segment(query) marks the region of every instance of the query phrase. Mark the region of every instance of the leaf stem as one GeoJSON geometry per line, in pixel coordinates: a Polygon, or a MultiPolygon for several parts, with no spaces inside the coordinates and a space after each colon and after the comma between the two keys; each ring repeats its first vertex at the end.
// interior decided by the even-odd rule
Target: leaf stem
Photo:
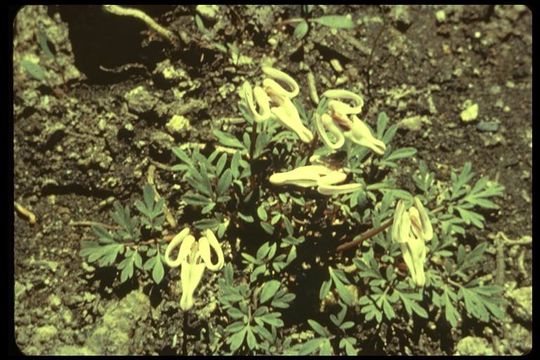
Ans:
{"type": "MultiPolygon", "coordinates": [[[[349,249],[359,246],[363,241],[372,237],[378,234],[386,229],[391,226],[393,222],[393,217],[384,222],[379,227],[370,229],[361,234],[357,236],[351,241],[341,245],[337,247],[336,252],[342,252],[349,249]]],[[[444,207],[440,207],[435,209],[430,213],[434,214],[443,210],[444,210],[444,207]]]]}

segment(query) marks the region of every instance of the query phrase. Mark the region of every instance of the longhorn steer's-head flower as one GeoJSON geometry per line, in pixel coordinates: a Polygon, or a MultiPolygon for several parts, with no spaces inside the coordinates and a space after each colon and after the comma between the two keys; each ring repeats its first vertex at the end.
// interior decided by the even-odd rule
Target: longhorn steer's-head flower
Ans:
{"type": "Polygon", "coordinates": [[[306,188],[309,187],[317,187],[317,191],[324,195],[332,195],[348,193],[356,191],[361,188],[361,184],[350,184],[334,185],[346,181],[347,174],[340,170],[333,170],[322,165],[309,165],[307,166],[303,166],[287,172],[280,173],[276,173],[270,176],[269,180],[272,184],[279,185],[293,185],[306,188]]]}
{"type": "Polygon", "coordinates": [[[400,244],[402,251],[404,260],[408,268],[412,278],[416,285],[422,287],[425,283],[424,265],[426,257],[427,249],[424,242],[431,240],[433,236],[433,229],[427,213],[419,199],[415,196],[414,201],[414,205],[407,210],[403,201],[399,200],[396,206],[393,223],[392,232],[392,240],[400,244]]]}
{"type": "Polygon", "coordinates": [[[181,266],[180,275],[180,280],[182,291],[180,306],[182,310],[186,311],[192,308],[194,302],[193,295],[195,290],[202,278],[205,268],[214,271],[220,270],[224,264],[224,258],[221,246],[211,230],[207,230],[203,231],[203,235],[197,242],[190,232],[190,228],[185,228],[172,239],[165,252],[164,259],[165,263],[171,267],[176,267],[181,266]],[[173,249],[180,246],[177,258],[175,260],[171,260],[170,256],[173,249]],[[213,249],[217,256],[217,262],[212,264],[211,249],[213,249]]]}
{"type": "Polygon", "coordinates": [[[244,100],[251,114],[256,122],[261,122],[273,119],[278,120],[281,124],[295,132],[303,142],[311,142],[313,139],[313,134],[301,121],[298,111],[292,102],[292,99],[299,94],[299,87],[295,80],[284,72],[268,66],[263,66],[262,70],[268,77],[263,80],[263,87],[257,86],[253,89],[248,82],[245,82],[241,90],[241,96],[244,100]],[[287,85],[290,90],[284,88],[275,80],[278,80],[287,85]]]}
{"type": "Polygon", "coordinates": [[[364,103],[362,98],[358,95],[346,90],[333,89],[327,91],[322,95],[330,99],[328,103],[328,112],[321,115],[316,114],[315,119],[317,130],[323,141],[327,146],[335,150],[341,148],[344,144],[346,138],[359,145],[367,147],[379,155],[383,155],[386,148],[384,142],[375,138],[366,124],[355,115],[360,113],[364,103]],[[349,105],[336,99],[347,99],[354,101],[354,106],[349,105]],[[334,136],[334,142],[328,137],[327,130],[334,136]],[[351,114],[351,119],[347,116],[351,114]]]}

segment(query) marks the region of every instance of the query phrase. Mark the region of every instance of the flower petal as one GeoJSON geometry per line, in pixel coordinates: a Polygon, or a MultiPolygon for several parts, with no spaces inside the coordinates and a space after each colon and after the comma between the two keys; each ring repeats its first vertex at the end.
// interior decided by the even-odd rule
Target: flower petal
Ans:
{"type": "Polygon", "coordinates": [[[287,84],[291,89],[290,91],[285,90],[282,86],[275,81],[271,79],[267,79],[263,80],[263,86],[269,86],[279,94],[288,98],[293,98],[299,94],[299,87],[296,81],[292,77],[285,73],[277,69],[267,66],[263,66],[262,71],[268,76],[275,79],[279,80],[287,84]]]}
{"type": "Polygon", "coordinates": [[[405,211],[403,200],[399,199],[397,203],[394,213],[394,215],[391,233],[391,237],[394,242],[401,242],[399,239],[400,229],[402,216],[404,211],[405,211]]]}
{"type": "MultiPolygon", "coordinates": [[[[352,107],[347,104],[340,101],[333,101],[331,110],[345,115],[352,114],[357,114],[361,112],[364,104],[363,98],[361,96],[354,93],[350,91],[339,89],[332,89],[324,92],[322,95],[331,99],[346,99],[353,100],[356,106],[352,107]]],[[[329,104],[330,107],[330,101],[329,104]]]]}
{"type": "Polygon", "coordinates": [[[362,185],[357,183],[352,183],[354,184],[332,185],[319,185],[317,189],[318,192],[323,195],[331,195],[344,194],[354,192],[360,190],[362,187],[362,185]]]}
{"type": "Polygon", "coordinates": [[[375,138],[366,124],[353,114],[352,116],[353,122],[353,126],[350,132],[344,134],[354,142],[358,144],[369,148],[376,153],[380,155],[383,155],[386,149],[386,145],[382,141],[375,138]]]}
{"type": "Polygon", "coordinates": [[[285,99],[282,105],[278,107],[272,107],[271,111],[276,117],[278,121],[288,128],[295,132],[303,142],[310,143],[313,139],[313,135],[311,131],[306,127],[304,125],[300,119],[300,117],[296,108],[290,99],[285,99]]]}
{"type": "Polygon", "coordinates": [[[269,107],[269,99],[264,90],[258,86],[253,90],[249,82],[245,81],[243,85],[241,91],[241,95],[246,103],[248,109],[256,122],[261,122],[269,119],[271,115],[269,107]],[[254,95],[260,110],[261,108],[261,114],[257,111],[254,100],[254,95]]]}
{"type": "Polygon", "coordinates": [[[182,310],[186,311],[192,308],[194,302],[193,297],[194,292],[201,280],[204,272],[205,266],[203,263],[199,264],[190,264],[184,261],[181,268],[181,280],[182,294],[180,302],[180,306],[182,310]]]}
{"type": "Polygon", "coordinates": [[[427,241],[432,239],[433,235],[433,230],[432,225],[426,210],[418,197],[415,197],[414,200],[415,206],[418,211],[418,213],[420,217],[422,228],[423,238],[427,241]]]}
{"type": "Polygon", "coordinates": [[[280,173],[276,173],[270,176],[269,180],[272,184],[279,185],[284,185],[288,184],[302,187],[306,187],[317,186],[320,177],[328,174],[333,171],[322,165],[309,165],[305,166],[299,167],[290,171],[280,173]]]}
{"type": "Polygon", "coordinates": [[[344,135],[340,129],[334,123],[331,117],[326,114],[322,114],[320,117],[317,113],[315,116],[315,120],[317,131],[326,145],[332,149],[336,150],[342,147],[345,141],[344,135]],[[326,129],[327,129],[336,137],[336,142],[332,143],[327,134],[326,129]]]}
{"type": "Polygon", "coordinates": [[[208,269],[212,271],[216,271],[221,269],[224,264],[224,257],[221,246],[218,241],[214,234],[211,230],[208,229],[204,231],[204,236],[199,239],[199,251],[202,258],[208,269]],[[211,247],[216,253],[217,257],[217,261],[214,265],[211,260],[211,247]]]}
{"type": "Polygon", "coordinates": [[[173,267],[178,267],[185,258],[185,256],[180,250],[176,259],[177,260],[171,260],[170,256],[173,249],[177,247],[190,233],[190,228],[185,228],[175,236],[168,245],[165,251],[164,257],[164,261],[168,266],[173,267]]]}

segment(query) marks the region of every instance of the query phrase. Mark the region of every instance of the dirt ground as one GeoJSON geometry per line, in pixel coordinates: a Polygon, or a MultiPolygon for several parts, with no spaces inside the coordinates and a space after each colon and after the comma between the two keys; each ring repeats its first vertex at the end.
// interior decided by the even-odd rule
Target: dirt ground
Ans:
{"type": "MultiPolygon", "coordinates": [[[[210,128],[239,119],[237,87],[260,76],[260,62],[270,59],[299,82],[303,100],[310,105],[306,73],[313,72],[319,90],[338,84],[362,93],[365,99],[364,118],[373,125],[379,112],[386,111],[392,123],[401,123],[396,145],[416,147],[418,159],[424,160],[440,179],[448,180],[451,171],[470,161],[477,176],[487,176],[505,185],[505,197],[496,200],[502,209],[488,215],[485,229],[472,231],[472,236],[491,240],[498,231],[515,240],[532,234],[532,13],[524,6],[478,6],[314,6],[311,15],[350,14],[358,26],[352,30],[338,30],[314,25],[302,41],[293,37],[293,27],[281,22],[302,15],[300,6],[224,6],[202,18],[212,34],[206,36],[195,26],[195,6],[137,6],[180,38],[175,46],[136,19],[107,14],[98,6],[31,6],[23,8],[15,19],[13,44],[14,200],[37,216],[35,224],[16,210],[14,219],[15,293],[14,323],[16,344],[24,354],[80,354],[84,353],[181,354],[178,299],[166,283],[156,288],[136,281],[113,286],[113,274],[85,263],[79,254],[81,240],[94,239],[89,227],[72,224],[83,221],[110,222],[109,213],[113,199],[130,205],[141,196],[149,165],[157,165],[155,180],[159,193],[173,204],[179,199],[178,174],[165,169],[177,163],[170,148],[186,142],[215,142],[210,128]],[[102,338],[109,317],[122,315],[129,337],[107,341],[102,338]],[[47,74],[47,81],[38,80],[20,65],[26,59],[37,59],[47,74]],[[167,125],[173,114],[182,115],[190,122],[182,129],[173,132],[167,125]],[[478,104],[478,118],[465,123],[459,114],[470,104],[478,104]],[[232,44],[233,54],[219,51],[213,43],[232,44]],[[41,34],[45,34],[52,57],[44,53],[41,34]],[[330,64],[336,58],[341,67],[330,64]]],[[[524,353],[532,347],[531,322],[508,311],[508,320],[479,326],[465,324],[445,337],[438,328],[407,344],[413,354],[454,354],[461,339],[475,338],[496,354],[524,353]]],[[[505,285],[509,292],[532,287],[530,245],[505,248],[505,285]]],[[[211,353],[209,342],[194,333],[185,350],[190,354],[211,353]]],[[[402,354],[402,347],[390,344],[382,351],[360,343],[361,354],[373,353],[402,354]]],[[[284,314],[289,333],[306,321],[284,314]]],[[[487,269],[495,274],[496,251],[493,244],[487,269]]],[[[172,207],[181,224],[184,210],[172,207]]],[[[203,286],[216,289],[214,278],[203,286]]],[[[212,323],[212,315],[198,314],[204,319],[212,323]]]]}

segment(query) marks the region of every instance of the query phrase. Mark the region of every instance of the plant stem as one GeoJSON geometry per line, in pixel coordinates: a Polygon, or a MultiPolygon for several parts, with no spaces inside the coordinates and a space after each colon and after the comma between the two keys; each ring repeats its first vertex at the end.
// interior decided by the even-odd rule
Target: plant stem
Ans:
{"type": "Polygon", "coordinates": [[[255,175],[253,169],[255,148],[257,136],[257,128],[258,124],[255,120],[252,125],[251,140],[249,152],[250,164],[251,171],[250,180],[252,190],[255,189],[255,175]]]}
{"type": "Polygon", "coordinates": [[[393,224],[393,219],[388,219],[390,220],[385,221],[382,225],[376,228],[373,228],[357,236],[351,241],[347,243],[341,245],[335,250],[338,252],[342,252],[351,248],[357,247],[359,245],[365,240],[374,236],[378,234],[393,224]]]}
{"type": "Polygon", "coordinates": [[[182,355],[187,355],[187,335],[186,331],[189,326],[188,318],[189,316],[189,312],[184,312],[183,321],[183,334],[182,351],[182,355]]]}
{"type": "MultiPolygon", "coordinates": [[[[368,230],[361,234],[357,236],[351,241],[347,243],[341,245],[337,247],[336,252],[342,252],[349,249],[356,247],[361,244],[364,240],[368,239],[378,234],[392,225],[393,221],[393,218],[382,223],[379,227],[368,230]]],[[[433,210],[431,214],[434,214],[443,210],[444,210],[444,207],[440,207],[433,210]]]]}

